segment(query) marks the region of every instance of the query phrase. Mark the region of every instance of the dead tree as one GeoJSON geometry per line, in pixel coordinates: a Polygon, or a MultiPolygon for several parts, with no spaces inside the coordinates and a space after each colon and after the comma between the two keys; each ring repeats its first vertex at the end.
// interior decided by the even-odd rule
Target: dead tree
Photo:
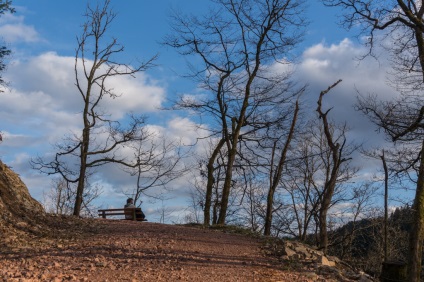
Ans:
{"type": "MultiPolygon", "coordinates": [[[[75,202],[76,192],[77,183],[70,183],[61,177],[58,177],[52,181],[52,186],[50,190],[43,194],[44,202],[45,209],[49,212],[66,215],[72,215],[73,211],[73,206],[75,202]]],[[[97,184],[91,184],[88,178],[86,181],[86,187],[84,191],[83,197],[83,201],[82,205],[81,214],[88,216],[94,216],[96,208],[94,204],[94,200],[98,198],[102,191],[102,187],[97,184]]]]}
{"type": "Polygon", "coordinates": [[[321,92],[318,101],[318,105],[317,109],[318,115],[322,122],[325,136],[331,158],[331,162],[328,167],[329,172],[325,182],[320,202],[319,215],[319,246],[326,254],[328,245],[327,222],[327,214],[331,204],[333,195],[337,184],[337,180],[342,163],[350,160],[344,156],[343,151],[346,145],[346,139],[343,133],[340,142],[334,139],[333,133],[330,128],[330,123],[328,118],[328,114],[331,109],[324,111],[322,108],[322,100],[325,94],[338,85],[342,80],[338,80],[337,82],[330,86],[325,90],[321,92]]]}

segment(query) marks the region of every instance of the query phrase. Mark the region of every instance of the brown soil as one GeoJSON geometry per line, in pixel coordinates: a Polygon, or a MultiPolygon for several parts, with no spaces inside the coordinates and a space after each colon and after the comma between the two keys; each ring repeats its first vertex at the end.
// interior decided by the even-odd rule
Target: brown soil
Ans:
{"type": "MultiPolygon", "coordinates": [[[[228,227],[218,230],[144,222],[104,219],[83,219],[70,216],[62,216],[45,213],[44,209],[29,193],[27,188],[18,175],[0,161],[0,281],[170,281],[292,281],[354,281],[343,276],[343,269],[329,266],[327,258],[321,256],[321,261],[316,255],[313,260],[305,254],[305,247],[291,249],[277,240],[267,239],[233,233],[240,230],[228,227]]],[[[356,281],[372,281],[354,273],[348,275],[356,281]]],[[[308,255],[317,252],[308,250],[308,255]]]]}
{"type": "Polygon", "coordinates": [[[8,244],[3,244],[0,254],[0,278],[4,281],[221,281],[310,281],[307,273],[296,272],[279,262],[276,258],[265,255],[261,248],[262,244],[258,239],[240,234],[229,234],[221,231],[145,222],[136,222],[121,220],[97,219],[75,219],[71,217],[62,217],[49,215],[50,226],[55,222],[61,222],[54,229],[54,234],[38,233],[25,239],[8,236],[8,244]]]}

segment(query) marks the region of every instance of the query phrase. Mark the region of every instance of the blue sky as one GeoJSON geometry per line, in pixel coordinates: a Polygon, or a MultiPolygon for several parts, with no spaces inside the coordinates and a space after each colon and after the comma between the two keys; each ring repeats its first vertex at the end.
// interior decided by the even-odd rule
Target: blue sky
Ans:
{"type": "MultiPolygon", "coordinates": [[[[73,59],[76,46],[76,36],[80,34],[87,1],[63,1],[43,0],[35,1],[13,0],[16,14],[0,16],[0,34],[14,52],[4,77],[11,83],[5,93],[0,94],[0,129],[5,139],[0,145],[0,158],[20,174],[35,199],[43,201],[43,193],[50,187],[50,180],[29,167],[29,158],[51,152],[51,145],[72,129],[78,128],[78,102],[74,92],[73,59]]],[[[184,59],[173,50],[160,44],[166,34],[170,32],[168,15],[171,9],[178,9],[186,13],[205,14],[211,2],[204,0],[130,0],[124,1],[112,0],[112,7],[118,15],[110,32],[125,48],[125,54],[121,57],[126,63],[136,59],[145,60],[158,53],[157,66],[122,86],[122,92],[127,94],[112,108],[117,118],[127,111],[139,111],[149,116],[149,123],[154,128],[182,138],[188,142],[195,139],[194,127],[195,121],[187,113],[158,111],[159,107],[166,105],[167,101],[179,94],[196,92],[195,85],[179,76],[185,72],[184,59]]],[[[395,95],[386,84],[387,66],[383,58],[378,62],[369,58],[360,62],[354,59],[367,51],[355,40],[353,32],[348,32],[338,26],[337,9],[324,7],[319,1],[310,1],[307,13],[310,22],[305,39],[298,51],[299,57],[297,75],[300,81],[310,84],[306,98],[314,107],[318,93],[340,78],[344,81],[326,102],[330,106],[334,106],[333,115],[341,121],[349,121],[353,137],[370,145],[377,146],[382,139],[374,133],[374,129],[365,119],[353,110],[356,94],[356,89],[384,94],[390,96],[395,95]]],[[[99,199],[99,204],[111,207],[122,206],[126,197],[114,188],[134,183],[122,172],[107,167],[99,176],[105,191],[99,199]]],[[[163,203],[173,211],[183,211],[187,203],[187,181],[183,179],[174,184],[175,190],[168,196],[173,199],[163,203]]],[[[155,212],[162,202],[145,201],[144,206],[153,221],[159,218],[155,212]]]]}

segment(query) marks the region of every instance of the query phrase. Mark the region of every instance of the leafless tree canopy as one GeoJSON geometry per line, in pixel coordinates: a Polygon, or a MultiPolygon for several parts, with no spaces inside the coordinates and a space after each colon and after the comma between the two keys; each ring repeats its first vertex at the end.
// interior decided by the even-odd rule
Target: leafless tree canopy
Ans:
{"type": "Polygon", "coordinates": [[[134,205],[141,204],[141,196],[145,195],[156,198],[160,198],[160,194],[151,192],[156,188],[162,188],[166,193],[169,183],[183,176],[191,169],[184,162],[191,154],[188,150],[184,150],[184,147],[179,140],[169,140],[164,135],[158,136],[152,133],[144,139],[137,142],[133,142],[129,146],[132,150],[137,163],[137,167],[124,167],[124,170],[132,176],[136,176],[136,184],[134,187],[122,190],[124,194],[134,199],[134,205]]]}
{"type": "Polygon", "coordinates": [[[403,89],[414,90],[420,90],[424,81],[424,48],[423,34],[424,30],[423,19],[424,10],[422,1],[406,0],[386,1],[362,0],[322,0],[323,3],[329,6],[335,6],[340,7],[346,12],[343,13],[341,23],[348,28],[361,28],[361,35],[367,36],[371,54],[373,53],[376,42],[383,38],[388,40],[382,44],[391,56],[393,64],[393,69],[398,79],[395,83],[403,89]]]}
{"type": "Polygon", "coordinates": [[[288,76],[290,71],[286,67],[286,72],[275,75],[270,71],[273,64],[278,63],[288,64],[293,57],[293,49],[301,40],[305,23],[302,12],[302,1],[294,1],[280,0],[274,1],[228,0],[219,0],[217,9],[210,12],[205,18],[191,17],[175,13],[173,20],[174,35],[167,37],[164,43],[177,49],[182,55],[191,56],[199,62],[198,67],[191,66],[192,73],[188,76],[200,83],[207,94],[202,97],[181,97],[174,107],[194,110],[213,119],[211,126],[211,135],[219,139],[208,161],[208,181],[205,206],[205,223],[209,225],[212,187],[214,183],[213,172],[218,154],[225,147],[226,156],[225,173],[218,223],[223,224],[226,218],[229,198],[232,182],[234,165],[239,151],[237,147],[240,139],[252,137],[259,129],[269,127],[283,118],[276,113],[276,106],[285,104],[288,98],[302,92],[302,88],[295,88],[288,76]]]}
{"type": "Polygon", "coordinates": [[[73,214],[78,216],[82,207],[86,177],[93,172],[93,168],[109,163],[115,163],[129,167],[135,167],[139,164],[136,160],[129,159],[119,151],[123,145],[136,141],[143,140],[147,130],[143,127],[145,120],[144,116],[128,115],[130,122],[125,126],[118,122],[110,119],[110,115],[105,112],[102,103],[103,99],[111,99],[119,97],[121,93],[116,93],[108,84],[109,78],[116,76],[133,76],[151,66],[153,59],[136,67],[116,62],[115,56],[123,51],[123,46],[119,45],[116,39],[109,39],[107,33],[116,15],[109,8],[110,1],[106,0],[103,5],[92,8],[89,5],[85,16],[87,20],[83,27],[82,35],[77,38],[77,45],[75,59],[75,76],[77,92],[84,103],[81,112],[81,132],[76,132],[72,135],[67,137],[64,141],[55,145],[56,151],[52,161],[41,157],[32,160],[33,167],[47,174],[60,174],[68,183],[77,183],[76,194],[73,214]]]}

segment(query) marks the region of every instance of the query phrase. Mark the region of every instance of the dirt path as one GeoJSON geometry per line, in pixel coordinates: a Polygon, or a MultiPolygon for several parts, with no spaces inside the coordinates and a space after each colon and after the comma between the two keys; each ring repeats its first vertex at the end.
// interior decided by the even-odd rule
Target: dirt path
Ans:
{"type": "Polygon", "coordinates": [[[252,238],[237,234],[229,234],[218,231],[154,223],[99,219],[94,221],[99,223],[100,233],[94,235],[65,240],[58,238],[46,245],[35,247],[14,249],[0,253],[0,277],[4,281],[220,281],[309,281],[299,274],[283,270],[283,266],[274,259],[263,255],[260,249],[260,243],[252,238]]]}

